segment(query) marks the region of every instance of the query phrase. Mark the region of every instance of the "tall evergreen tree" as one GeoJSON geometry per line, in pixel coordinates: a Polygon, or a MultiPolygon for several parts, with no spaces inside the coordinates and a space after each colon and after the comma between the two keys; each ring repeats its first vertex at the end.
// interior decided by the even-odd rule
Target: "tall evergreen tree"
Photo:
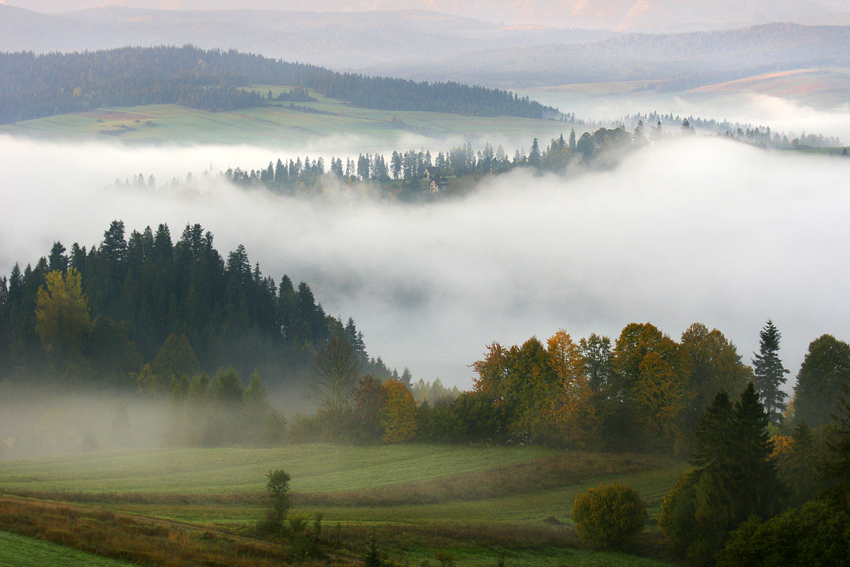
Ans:
{"type": "Polygon", "coordinates": [[[542,159],[539,147],[538,139],[534,138],[528,158],[528,164],[532,167],[539,169],[541,165],[542,159]]]}
{"type": "Polygon", "coordinates": [[[753,360],[755,383],[769,419],[773,424],[778,424],[787,406],[785,402],[787,395],[781,388],[785,381],[789,370],[785,369],[778,355],[781,335],[770,318],[760,333],[760,350],[753,360]]]}
{"type": "Polygon", "coordinates": [[[716,554],[727,541],[732,530],[752,516],[765,519],[778,512],[783,492],[774,462],[771,458],[772,447],[767,434],[768,417],[751,382],[733,408],[726,391],[719,392],[708,407],[697,431],[697,449],[691,462],[695,468],[684,474],[665,498],[659,522],[669,540],[674,551],[687,557],[692,565],[712,565],[716,554]]]}

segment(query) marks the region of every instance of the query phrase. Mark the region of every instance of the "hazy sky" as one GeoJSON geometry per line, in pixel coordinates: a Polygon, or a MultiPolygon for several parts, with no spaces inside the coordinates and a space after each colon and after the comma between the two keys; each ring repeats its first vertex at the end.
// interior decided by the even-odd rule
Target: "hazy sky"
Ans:
{"type": "Polygon", "coordinates": [[[437,378],[469,388],[472,374],[467,365],[480,358],[491,341],[514,344],[536,335],[543,340],[562,327],[577,338],[595,331],[615,337],[630,322],[652,322],[675,339],[695,320],[725,332],[749,363],[761,326],[771,317],[784,335],[781,356],[795,375],[809,342],[824,332],[850,341],[850,298],[845,291],[850,272],[847,244],[850,240],[849,159],[761,151],[736,143],[710,138],[668,140],[629,156],[615,171],[588,173],[571,180],[550,176],[535,179],[523,173],[501,176],[471,196],[424,206],[400,205],[337,192],[309,200],[273,196],[262,190],[243,191],[222,183],[206,183],[182,191],[105,188],[114,178],[153,173],[160,182],[210,167],[256,167],[285,154],[274,149],[257,147],[128,147],[107,144],[47,143],[0,137],[0,148],[6,165],[0,171],[0,186],[8,187],[0,217],[0,273],[8,274],[15,261],[34,263],[57,240],[89,246],[99,242],[110,221],[122,218],[129,231],[167,222],[176,236],[186,224],[198,222],[215,235],[216,247],[225,255],[241,242],[266,275],[308,281],[327,311],[344,319],[353,315],[372,355],[381,355],[390,366],[409,366],[417,378],[437,378]]]}
{"type": "Polygon", "coordinates": [[[513,0],[245,0],[238,2],[231,0],[4,0],[7,4],[43,12],[54,12],[109,5],[118,5],[144,8],[197,10],[238,8],[319,11],[341,11],[415,9],[431,10],[507,24],[534,23],[559,27],[597,27],[618,28],[664,26],[685,29],[720,27],[730,23],[738,25],[771,21],[802,21],[808,18],[850,11],[850,0],[740,0],[733,2],[721,0],[527,0],[520,2],[513,0]]]}

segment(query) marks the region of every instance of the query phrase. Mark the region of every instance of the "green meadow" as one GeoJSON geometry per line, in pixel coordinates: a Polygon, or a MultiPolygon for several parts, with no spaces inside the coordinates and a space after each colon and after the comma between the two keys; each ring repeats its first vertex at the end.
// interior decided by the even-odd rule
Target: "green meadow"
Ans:
{"type": "Polygon", "coordinates": [[[386,553],[397,563],[411,565],[433,564],[436,549],[450,554],[457,565],[476,567],[495,566],[503,553],[509,567],[534,567],[546,565],[665,565],[656,558],[594,551],[578,547],[569,513],[576,495],[595,485],[617,481],[639,490],[650,512],[649,541],[658,540],[656,521],[661,501],[686,464],[658,456],[584,453],[537,447],[487,447],[414,444],[395,446],[354,446],[323,443],[285,446],[280,448],[166,449],[134,453],[98,453],[69,457],[0,462],[0,492],[112,513],[236,533],[249,533],[268,509],[263,497],[267,471],[283,467],[292,477],[293,508],[289,514],[312,519],[321,513],[326,530],[337,529],[357,540],[377,534],[386,553]]]}
{"type": "MultiPolygon", "coordinates": [[[[364,151],[369,151],[369,146],[380,146],[419,143],[432,139],[438,142],[459,138],[500,140],[507,139],[527,139],[529,147],[533,136],[545,140],[569,133],[571,125],[552,121],[503,116],[497,117],[481,117],[421,111],[388,111],[361,108],[311,93],[319,102],[293,102],[272,102],[265,106],[228,112],[208,112],[171,104],[99,109],[88,112],[57,115],[0,126],[0,132],[42,139],[98,140],[118,140],[129,143],[225,144],[264,144],[297,148],[333,137],[347,137],[365,140],[364,151]]],[[[252,88],[266,95],[270,90],[274,96],[288,87],[258,85],[252,88]]]]}
{"type": "Polygon", "coordinates": [[[102,557],[49,542],[0,531],[0,567],[128,567],[130,563],[102,557]]]}
{"type": "Polygon", "coordinates": [[[256,493],[264,490],[265,476],[271,468],[284,468],[292,477],[292,490],[296,492],[333,492],[357,490],[462,475],[511,465],[556,454],[555,450],[537,447],[462,447],[446,445],[353,446],[318,443],[269,449],[239,448],[192,449],[165,449],[134,453],[94,454],[61,458],[0,462],[0,487],[9,490],[145,493],[218,494],[256,493]]]}

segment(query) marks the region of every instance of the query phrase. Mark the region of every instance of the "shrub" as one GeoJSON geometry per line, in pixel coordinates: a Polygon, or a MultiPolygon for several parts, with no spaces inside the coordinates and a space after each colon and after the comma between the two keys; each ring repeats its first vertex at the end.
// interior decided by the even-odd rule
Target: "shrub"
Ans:
{"type": "Polygon", "coordinates": [[[622,549],[634,544],[642,532],[648,517],[645,505],[636,491],[625,485],[615,483],[608,485],[601,485],[577,496],[572,511],[572,518],[576,522],[580,538],[597,547],[615,549],[622,549]]]}
{"type": "Polygon", "coordinates": [[[718,564],[722,567],[764,567],[778,565],[786,566],[835,567],[846,565],[850,552],[850,516],[843,510],[829,506],[827,501],[815,500],[805,504],[798,510],[792,509],[765,522],[756,517],[752,517],[731,534],[731,539],[719,556],[718,564]]]}

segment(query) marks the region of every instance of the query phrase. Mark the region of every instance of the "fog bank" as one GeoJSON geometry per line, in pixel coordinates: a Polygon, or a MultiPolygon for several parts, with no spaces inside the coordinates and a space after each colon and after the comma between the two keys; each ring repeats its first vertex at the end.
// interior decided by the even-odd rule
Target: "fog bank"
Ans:
{"type": "Polygon", "coordinates": [[[735,343],[748,364],[766,318],[772,318],[784,336],[780,355],[795,376],[809,342],[825,332],[850,341],[850,299],[845,292],[850,268],[847,259],[850,159],[769,152],[714,138],[670,139],[630,155],[615,171],[586,173],[573,179],[515,173],[486,181],[474,195],[427,205],[405,205],[339,191],[307,199],[272,195],[263,190],[242,190],[214,180],[177,190],[103,187],[109,182],[141,172],[160,181],[208,166],[253,168],[279,155],[266,147],[127,148],[113,145],[41,143],[0,136],[5,166],[0,172],[5,204],[0,211],[0,273],[7,275],[17,260],[23,266],[48,253],[53,242],[99,244],[110,221],[122,218],[128,231],[167,222],[176,241],[186,223],[200,223],[214,234],[216,248],[225,255],[242,242],[265,275],[308,281],[327,312],[343,318],[353,317],[364,334],[369,354],[380,355],[390,367],[409,366],[415,377],[471,386],[471,363],[480,358],[489,342],[518,343],[535,334],[543,340],[562,327],[576,337],[595,332],[615,337],[630,322],[651,322],[676,339],[695,320],[720,329],[735,343]]]}

